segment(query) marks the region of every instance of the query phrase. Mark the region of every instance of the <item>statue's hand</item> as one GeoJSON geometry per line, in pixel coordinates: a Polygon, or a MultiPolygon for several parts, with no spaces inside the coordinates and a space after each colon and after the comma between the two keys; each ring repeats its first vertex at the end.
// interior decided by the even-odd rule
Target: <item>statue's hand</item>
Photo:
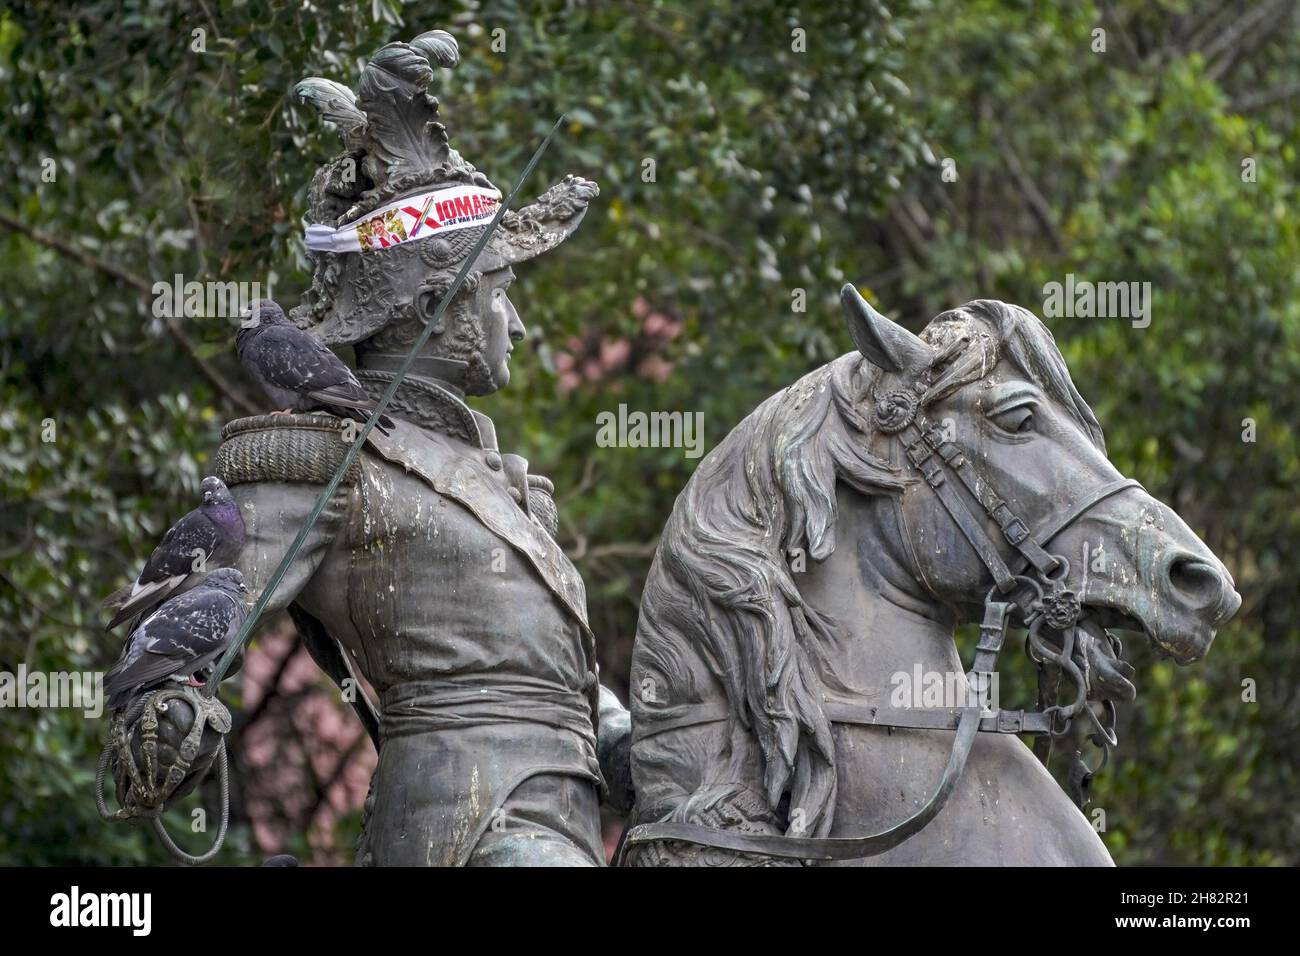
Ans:
{"type": "Polygon", "coordinates": [[[600,708],[597,747],[597,756],[608,791],[606,802],[610,808],[624,814],[629,813],[635,801],[630,762],[632,738],[630,713],[621,704],[612,692],[602,686],[600,690],[600,708]]]}

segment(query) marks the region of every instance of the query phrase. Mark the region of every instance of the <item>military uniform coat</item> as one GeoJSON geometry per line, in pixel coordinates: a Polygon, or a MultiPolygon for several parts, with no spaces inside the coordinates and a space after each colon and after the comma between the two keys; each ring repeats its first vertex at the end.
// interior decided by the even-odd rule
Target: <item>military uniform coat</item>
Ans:
{"type": "MultiPolygon", "coordinates": [[[[369,798],[358,862],[380,865],[466,865],[477,852],[497,862],[601,863],[596,742],[599,684],[582,580],[553,538],[554,507],[546,480],[527,475],[524,459],[498,453],[492,423],[434,384],[409,384],[437,397],[443,415],[428,428],[399,419],[388,436],[373,431],[279,586],[268,611],[290,606],[318,622],[380,696],[380,755],[369,798]]],[[[264,589],[347,450],[344,422],[321,415],[278,415],[239,420],[226,426],[216,469],[241,505],[247,537],[238,565],[254,594],[264,589]]]]}

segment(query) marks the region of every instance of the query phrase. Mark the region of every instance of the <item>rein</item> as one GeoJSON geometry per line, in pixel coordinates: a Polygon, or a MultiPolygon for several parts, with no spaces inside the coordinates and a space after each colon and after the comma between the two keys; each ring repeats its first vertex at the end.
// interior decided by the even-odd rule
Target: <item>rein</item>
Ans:
{"type": "MultiPolygon", "coordinates": [[[[1114,740],[1114,703],[1104,701],[1107,719],[1104,724],[1087,704],[1087,679],[1072,659],[1077,640],[1076,625],[1083,611],[1078,596],[1065,586],[1070,563],[1046,549],[1052,540],[1102,501],[1141,483],[1127,478],[1108,482],[1077,500],[1035,533],[979,473],[964,452],[923,416],[921,399],[932,382],[928,369],[909,387],[893,390],[875,403],[875,425],[880,434],[898,435],[911,466],[918,471],[991,574],[995,585],[988,591],[969,683],[980,694],[991,688],[997,661],[1014,615],[1028,628],[1025,649],[1040,671],[1039,711],[988,711],[981,708],[910,709],[828,702],[825,710],[832,723],[957,731],[949,757],[935,792],[916,813],[886,830],[852,837],[833,838],[749,833],[692,823],[663,821],[636,825],[624,833],[613,863],[620,866],[631,847],[666,840],[771,857],[828,862],[861,859],[886,852],[922,830],[943,808],[960,780],[978,732],[1034,734],[1047,744],[1034,752],[1046,764],[1052,738],[1064,734],[1080,711],[1087,714],[1094,726],[1093,741],[1104,750],[1100,766],[1090,770],[1079,757],[1072,773],[1082,791],[1093,774],[1106,764],[1114,740]],[[968,507],[949,475],[955,477],[1018,553],[1010,566],[1003,559],[997,543],[968,507]],[[1064,672],[1078,690],[1075,699],[1064,706],[1055,701],[1056,685],[1064,672]],[[1059,650],[1041,634],[1045,627],[1061,635],[1059,650]]],[[[727,719],[726,705],[719,704],[717,714],[700,707],[645,734],[727,719]]]]}

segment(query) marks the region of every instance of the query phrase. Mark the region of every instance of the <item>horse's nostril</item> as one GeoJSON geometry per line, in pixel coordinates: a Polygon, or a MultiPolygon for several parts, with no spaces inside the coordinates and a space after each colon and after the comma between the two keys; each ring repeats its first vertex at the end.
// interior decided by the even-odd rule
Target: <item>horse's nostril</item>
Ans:
{"type": "Polygon", "coordinates": [[[1188,601],[1194,609],[1217,608],[1222,600],[1227,585],[1224,578],[1216,568],[1205,562],[1195,558],[1184,557],[1175,559],[1169,566],[1169,577],[1172,587],[1188,601]]]}

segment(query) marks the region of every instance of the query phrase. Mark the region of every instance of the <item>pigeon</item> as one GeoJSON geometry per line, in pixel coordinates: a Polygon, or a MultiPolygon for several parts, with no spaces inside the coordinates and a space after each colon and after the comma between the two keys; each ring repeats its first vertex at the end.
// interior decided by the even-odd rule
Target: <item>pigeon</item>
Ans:
{"type": "MultiPolygon", "coordinates": [[[[364,423],[376,406],[350,368],[329,349],[309,333],[294,326],[275,302],[263,299],[256,302],[244,315],[244,321],[236,336],[236,346],[242,366],[281,410],[279,414],[323,408],[332,414],[364,423]]],[[[383,415],[378,424],[384,434],[394,423],[383,415]]]]}
{"type": "Polygon", "coordinates": [[[238,556],[243,544],[245,530],[239,506],[224,483],[217,477],[206,477],[201,484],[202,504],[185,515],[167,531],[135,581],[104,599],[103,604],[115,612],[105,629],[110,631],[125,621],[147,614],[172,595],[200,583],[207,569],[230,565],[238,556]]]}
{"type": "Polygon", "coordinates": [[[198,585],[165,601],[131,633],[116,664],[105,675],[103,686],[111,709],[116,711],[129,702],[138,692],[171,680],[200,686],[194,675],[215,661],[242,627],[248,612],[244,597],[248,593],[240,572],[233,568],[220,568],[213,571],[198,585]]]}

